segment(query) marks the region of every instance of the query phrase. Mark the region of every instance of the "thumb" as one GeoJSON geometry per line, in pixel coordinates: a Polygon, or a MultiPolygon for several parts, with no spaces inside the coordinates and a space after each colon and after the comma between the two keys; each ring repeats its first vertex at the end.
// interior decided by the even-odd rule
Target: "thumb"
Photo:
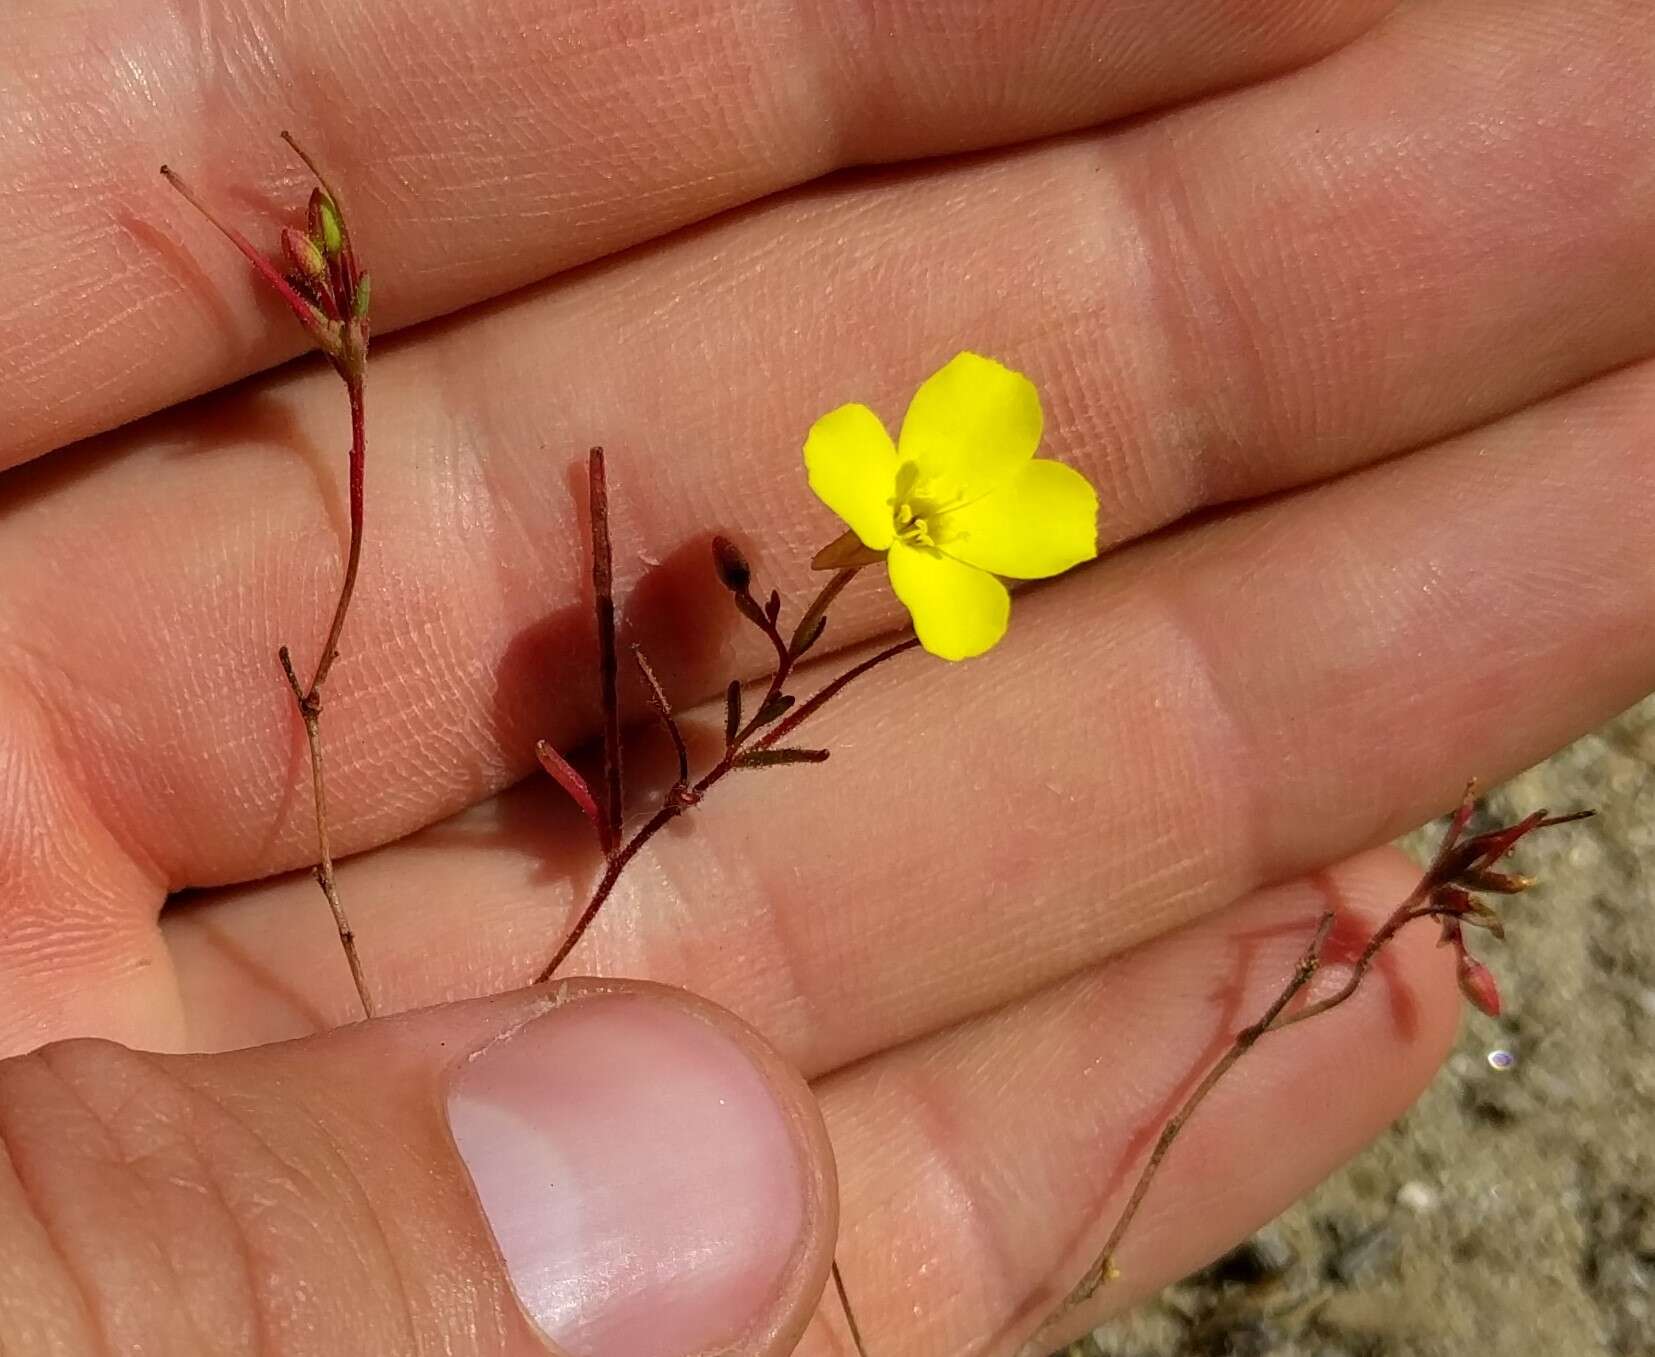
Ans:
{"type": "Polygon", "coordinates": [[[0,1351],[64,1356],[146,1353],[330,1357],[439,1351],[459,1357],[669,1357],[788,1354],[814,1308],[830,1266],[837,1210],[834,1170],[810,1090],[753,1032],[728,1013],[686,993],[644,983],[580,980],[345,1028],[313,1039],[213,1056],[160,1057],[97,1041],[67,1041],[0,1064],[0,1351]]]}

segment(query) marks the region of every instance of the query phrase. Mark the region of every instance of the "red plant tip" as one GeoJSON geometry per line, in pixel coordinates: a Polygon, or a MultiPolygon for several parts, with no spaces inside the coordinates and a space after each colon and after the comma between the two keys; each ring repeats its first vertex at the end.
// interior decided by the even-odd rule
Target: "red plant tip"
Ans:
{"type": "MultiPolygon", "coordinates": [[[[282,256],[292,278],[257,251],[242,233],[206,204],[176,172],[163,164],[160,174],[191,204],[234,244],[269,286],[281,296],[314,343],[332,360],[349,383],[360,386],[365,365],[369,330],[367,320],[369,292],[349,244],[349,235],[334,195],[325,183],[313,190],[307,208],[307,230],[289,227],[281,232],[282,256]]],[[[321,176],[310,159],[285,132],[283,136],[320,180],[321,176]]]]}
{"type": "Polygon", "coordinates": [[[1535,831],[1588,818],[1594,813],[1588,810],[1552,817],[1544,810],[1537,810],[1513,824],[1499,827],[1462,840],[1461,835],[1470,819],[1471,807],[1468,801],[1463,803],[1453,818],[1437,855],[1427,873],[1424,885],[1428,888],[1454,883],[1472,890],[1508,894],[1520,893],[1534,884],[1532,877],[1495,871],[1493,865],[1512,850],[1520,841],[1535,831]]]}
{"type": "Polygon", "coordinates": [[[1501,1012],[1501,998],[1495,978],[1489,968],[1461,948],[1457,958],[1457,977],[1460,990],[1465,999],[1482,1012],[1491,1017],[1498,1017],[1501,1012]]]}
{"type": "Polygon", "coordinates": [[[751,580],[751,568],[743,553],[729,538],[717,536],[713,539],[712,550],[715,570],[721,583],[733,593],[742,594],[748,590],[751,580]]]}
{"type": "Polygon", "coordinates": [[[574,801],[584,816],[601,831],[601,817],[596,800],[589,785],[577,770],[546,740],[539,740],[536,746],[536,755],[543,768],[574,801]]]}

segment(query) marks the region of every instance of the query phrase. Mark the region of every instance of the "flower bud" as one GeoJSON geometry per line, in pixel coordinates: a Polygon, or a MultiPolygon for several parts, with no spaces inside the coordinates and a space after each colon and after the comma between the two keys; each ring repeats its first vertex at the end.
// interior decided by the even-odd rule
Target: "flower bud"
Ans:
{"type": "Polygon", "coordinates": [[[337,258],[342,250],[343,234],[337,207],[323,189],[317,188],[312,191],[308,209],[308,219],[309,233],[312,240],[329,260],[337,258]]]}
{"type": "Polygon", "coordinates": [[[1458,954],[1457,977],[1460,990],[1467,1001],[1490,1017],[1499,1017],[1501,1010],[1501,999],[1497,984],[1491,971],[1482,963],[1462,950],[1458,954]]]}
{"type": "Polygon", "coordinates": [[[371,276],[364,271],[356,282],[353,306],[354,316],[359,320],[366,320],[369,311],[371,288],[371,276]]]}
{"type": "Polygon", "coordinates": [[[749,587],[751,579],[751,569],[744,555],[729,538],[717,536],[713,539],[712,548],[715,570],[721,583],[734,593],[744,593],[749,587]]]}
{"type": "Polygon", "coordinates": [[[299,279],[318,290],[326,286],[327,276],[326,260],[314,241],[304,232],[294,227],[284,227],[281,233],[281,248],[290,268],[299,279]]]}

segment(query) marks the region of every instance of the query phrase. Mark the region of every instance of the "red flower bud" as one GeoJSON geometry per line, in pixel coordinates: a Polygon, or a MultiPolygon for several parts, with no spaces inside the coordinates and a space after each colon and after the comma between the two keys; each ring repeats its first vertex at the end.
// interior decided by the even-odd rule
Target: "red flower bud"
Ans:
{"type": "Polygon", "coordinates": [[[321,250],[305,232],[291,226],[283,228],[281,235],[281,244],[284,256],[295,275],[319,293],[327,287],[327,266],[321,250]]]}
{"type": "Polygon", "coordinates": [[[716,572],[721,583],[732,592],[743,593],[750,587],[751,569],[744,555],[735,544],[726,537],[717,536],[713,539],[712,550],[716,572]]]}
{"type": "Polygon", "coordinates": [[[1496,981],[1492,973],[1484,964],[1472,957],[1462,949],[1458,954],[1457,976],[1460,990],[1465,999],[1490,1017],[1499,1017],[1501,1010],[1501,998],[1496,981]]]}

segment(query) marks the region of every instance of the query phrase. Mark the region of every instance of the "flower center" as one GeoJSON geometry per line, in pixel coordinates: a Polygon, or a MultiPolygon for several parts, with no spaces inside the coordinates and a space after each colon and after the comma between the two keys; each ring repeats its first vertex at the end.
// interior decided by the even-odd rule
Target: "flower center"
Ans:
{"type": "Polygon", "coordinates": [[[948,506],[933,502],[920,484],[917,465],[909,461],[899,468],[895,485],[895,493],[889,501],[893,515],[893,529],[897,539],[910,546],[932,548],[937,546],[942,533],[942,521],[948,506]]]}
{"type": "Polygon", "coordinates": [[[930,547],[935,545],[926,516],[909,503],[903,502],[895,505],[893,524],[896,536],[908,545],[930,547]]]}

